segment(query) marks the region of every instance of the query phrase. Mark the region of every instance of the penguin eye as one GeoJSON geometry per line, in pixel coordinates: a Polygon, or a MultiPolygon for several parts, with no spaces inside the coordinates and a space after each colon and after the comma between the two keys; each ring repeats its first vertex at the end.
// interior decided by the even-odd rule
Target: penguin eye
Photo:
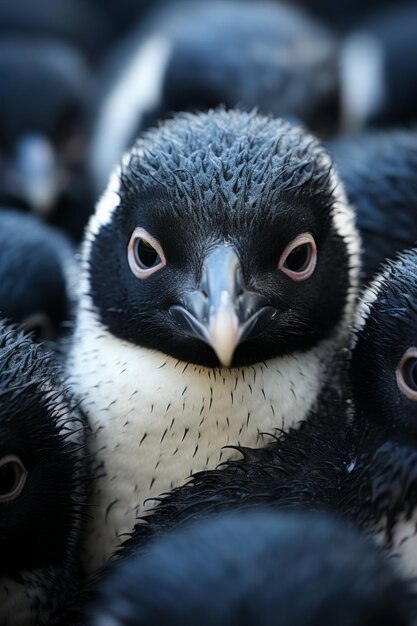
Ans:
{"type": "Polygon", "coordinates": [[[157,240],[153,237],[143,228],[136,228],[131,236],[128,247],[128,263],[133,274],[138,278],[142,279],[146,278],[166,265],[166,260],[162,248],[157,240]]]}
{"type": "Polygon", "coordinates": [[[410,400],[417,401],[417,348],[414,347],[407,350],[403,356],[397,368],[396,372],[397,382],[400,389],[410,400]]]}
{"type": "Polygon", "coordinates": [[[0,459],[0,503],[10,501],[16,498],[21,492],[26,481],[27,475],[27,471],[19,458],[13,455],[9,455],[0,459]]]}
{"type": "Polygon", "coordinates": [[[317,249],[314,239],[310,233],[304,233],[295,238],[285,249],[280,259],[278,267],[285,274],[295,281],[301,281],[305,280],[311,276],[315,270],[317,259],[317,249]]]}

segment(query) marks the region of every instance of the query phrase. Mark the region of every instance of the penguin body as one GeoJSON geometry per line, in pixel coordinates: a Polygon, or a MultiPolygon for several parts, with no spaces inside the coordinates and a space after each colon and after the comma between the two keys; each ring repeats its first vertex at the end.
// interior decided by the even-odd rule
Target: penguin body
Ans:
{"type": "Polygon", "coordinates": [[[309,134],[285,122],[239,112],[217,111],[205,114],[181,116],[146,135],[124,161],[98,205],[89,226],[83,250],[81,292],[73,340],[68,359],[68,374],[95,433],[93,445],[97,460],[94,500],[98,507],[87,538],[94,568],[118,545],[120,533],[128,532],[145,506],[144,501],[183,482],[193,472],[214,467],[230,453],[221,450],[226,444],[262,445],[261,433],[278,428],[286,430],[302,421],[316,401],[334,351],[344,343],[354,305],[358,268],[358,241],[351,217],[326,153],[309,134]]]}
{"type": "Polygon", "coordinates": [[[73,400],[69,397],[49,356],[13,327],[2,325],[0,331],[0,541],[2,556],[0,570],[0,622],[9,626],[42,626],[59,623],[59,613],[67,599],[80,583],[79,555],[82,507],[86,500],[87,478],[85,451],[86,425],[73,400]]]}
{"type": "Polygon", "coordinates": [[[335,164],[342,180],[349,200],[355,211],[357,226],[360,232],[363,244],[362,260],[363,278],[368,282],[386,258],[393,258],[397,252],[413,246],[417,239],[417,130],[391,130],[365,133],[361,135],[335,140],[327,145],[335,160],[335,164]]]}
{"type": "Polygon", "coordinates": [[[250,110],[256,107],[261,113],[301,120],[319,128],[324,124],[331,108],[337,109],[337,58],[335,41],[329,32],[300,9],[270,2],[243,2],[232,0],[217,0],[213,2],[178,2],[153,13],[121,47],[115,51],[103,76],[102,95],[98,103],[97,122],[94,129],[91,150],[91,168],[97,189],[101,193],[113,168],[143,130],[175,112],[205,110],[221,105],[229,108],[237,106],[250,110]]]}
{"type": "Polygon", "coordinates": [[[241,448],[242,459],[228,462],[219,469],[194,475],[191,481],[163,497],[154,511],[135,527],[134,542],[137,550],[184,523],[227,509],[243,509],[265,504],[280,508],[330,511],[362,528],[395,557],[396,564],[406,575],[414,578],[417,571],[417,514],[415,505],[417,456],[415,444],[415,416],[417,396],[417,384],[414,377],[417,359],[415,327],[417,311],[417,250],[411,249],[386,266],[362,295],[355,324],[355,342],[351,357],[339,366],[344,396],[332,383],[319,400],[318,408],[300,428],[278,436],[270,445],[262,449],[241,448]]]}
{"type": "Polygon", "coordinates": [[[20,324],[28,331],[34,331],[38,339],[55,339],[63,333],[63,324],[69,321],[75,302],[75,284],[78,271],[75,259],[75,252],[71,244],[64,235],[42,222],[37,216],[1,208],[0,213],[0,316],[20,324]]]}
{"type": "Polygon", "coordinates": [[[134,535],[105,571],[95,598],[95,605],[85,622],[94,626],[109,623],[115,626],[155,626],[162,623],[172,626],[190,626],[197,623],[203,626],[282,626],[290,624],[294,626],[357,626],[411,624],[413,617],[412,593],[375,546],[347,524],[343,524],[323,515],[274,513],[261,507],[260,510],[212,516],[198,524],[188,524],[156,542],[141,554],[135,551],[134,535]]]}

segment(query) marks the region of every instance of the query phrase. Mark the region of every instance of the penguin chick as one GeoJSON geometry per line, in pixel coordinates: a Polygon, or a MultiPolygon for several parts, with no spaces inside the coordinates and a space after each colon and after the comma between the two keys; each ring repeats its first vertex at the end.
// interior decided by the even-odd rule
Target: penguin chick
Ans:
{"type": "Polygon", "coordinates": [[[36,216],[1,208],[0,213],[0,316],[21,324],[26,331],[33,331],[38,339],[56,339],[62,331],[62,324],[69,320],[74,304],[75,279],[77,273],[74,250],[64,235],[45,224],[36,216]]]}
{"type": "Polygon", "coordinates": [[[71,212],[64,206],[65,218],[70,224],[70,229],[76,236],[86,223],[89,214],[83,194],[88,195],[88,185],[81,170],[84,157],[85,113],[91,81],[89,71],[83,58],[76,50],[65,44],[55,40],[14,37],[7,37],[0,40],[0,201],[8,205],[32,210],[48,220],[65,226],[64,220],[54,214],[71,199],[71,212]],[[74,217],[70,212],[78,214],[79,226],[73,226],[74,217]],[[74,197],[74,187],[78,190],[79,198],[74,197]]]}
{"type": "Polygon", "coordinates": [[[146,23],[141,23],[138,30],[116,50],[103,74],[102,85],[91,148],[91,169],[97,190],[101,193],[113,168],[143,130],[174,112],[205,110],[221,105],[231,108],[237,106],[250,110],[256,107],[261,113],[298,119],[320,129],[332,109],[337,109],[338,73],[336,45],[332,35],[321,25],[300,9],[283,4],[264,1],[254,3],[231,0],[200,1],[177,2],[151,14],[146,23]]]}
{"type": "Polygon", "coordinates": [[[416,73],[417,33],[417,6],[415,2],[401,3],[394,4],[367,16],[346,38],[341,47],[340,64],[342,129],[349,132],[357,132],[369,126],[391,126],[397,124],[406,124],[416,120],[417,88],[414,81],[409,78],[416,73]]]}
{"type": "Polygon", "coordinates": [[[169,626],[288,626],[334,626],[411,625],[415,602],[409,589],[378,550],[349,525],[337,522],[329,516],[276,513],[261,509],[257,511],[234,513],[212,517],[199,524],[187,525],[156,542],[142,553],[136,554],[133,537],[119,553],[119,558],[108,567],[96,593],[95,605],[84,624],[95,626],[155,626],[163,623],[169,626]]]}
{"type": "Polygon", "coordinates": [[[64,389],[50,357],[26,337],[11,326],[0,325],[0,548],[1,554],[0,577],[0,624],[7,626],[44,626],[59,623],[59,613],[65,601],[79,583],[79,560],[80,528],[82,519],[81,508],[86,498],[85,423],[73,401],[64,389]]]}
{"type": "Polygon", "coordinates": [[[341,138],[330,143],[328,147],[334,157],[336,166],[343,181],[348,198],[356,213],[356,221],[363,243],[362,262],[364,279],[370,280],[382,262],[387,258],[393,258],[397,252],[413,246],[417,238],[417,130],[394,130],[390,131],[371,132],[349,138],[341,138]]]}
{"type": "Polygon", "coordinates": [[[221,450],[224,445],[260,446],[262,434],[278,427],[285,430],[305,419],[317,399],[334,351],[344,344],[354,305],[358,268],[358,241],[351,213],[325,150],[303,129],[282,121],[236,111],[216,111],[206,114],[182,115],[145,135],[116,171],[90,222],[83,248],[81,293],[68,367],[71,380],[86,412],[95,435],[93,447],[96,458],[95,507],[87,545],[93,565],[99,566],[118,544],[120,535],[131,530],[147,499],[182,483],[191,473],[216,466],[226,453],[221,450]]]}

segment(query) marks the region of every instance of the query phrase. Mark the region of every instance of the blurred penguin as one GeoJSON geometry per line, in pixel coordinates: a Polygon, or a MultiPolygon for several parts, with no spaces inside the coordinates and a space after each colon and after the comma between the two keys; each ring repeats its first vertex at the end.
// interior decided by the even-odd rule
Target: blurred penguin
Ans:
{"type": "Polygon", "coordinates": [[[102,192],[112,169],[142,130],[175,111],[206,110],[221,104],[229,108],[238,105],[247,110],[256,107],[260,112],[304,121],[316,130],[327,126],[330,111],[337,108],[337,58],[335,41],[326,29],[302,12],[288,6],[264,1],[258,3],[240,2],[236,0],[216,0],[212,2],[181,2],[153,14],[115,54],[103,76],[102,98],[99,102],[91,148],[91,167],[97,191],[102,192]]]}
{"type": "Polygon", "coordinates": [[[21,38],[15,37],[0,40],[0,200],[6,204],[35,211],[45,219],[65,228],[75,239],[80,238],[91,206],[87,180],[83,171],[85,131],[85,114],[90,88],[90,74],[85,62],[76,49],[56,40],[21,38]]]}

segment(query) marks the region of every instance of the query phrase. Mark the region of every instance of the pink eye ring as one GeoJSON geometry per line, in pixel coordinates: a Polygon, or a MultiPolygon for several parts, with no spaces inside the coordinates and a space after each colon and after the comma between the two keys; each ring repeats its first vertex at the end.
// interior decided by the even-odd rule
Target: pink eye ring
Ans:
{"type": "Polygon", "coordinates": [[[303,233],[295,238],[285,249],[281,257],[278,265],[278,269],[295,281],[299,282],[308,279],[313,273],[316,267],[317,259],[317,248],[313,236],[309,233],[303,233]]]}
{"type": "Polygon", "coordinates": [[[0,503],[4,502],[8,502],[19,496],[25,484],[27,476],[27,471],[22,462],[16,455],[8,455],[0,459],[0,503]]]}
{"type": "Polygon", "coordinates": [[[417,401],[417,348],[411,347],[405,352],[398,365],[396,371],[396,376],[398,387],[407,398],[413,401],[417,401]]]}
{"type": "Polygon", "coordinates": [[[161,246],[157,240],[153,237],[143,228],[137,227],[133,232],[128,245],[128,260],[129,266],[132,272],[137,278],[144,279],[161,269],[166,265],[166,261],[164,253],[161,246]]]}

